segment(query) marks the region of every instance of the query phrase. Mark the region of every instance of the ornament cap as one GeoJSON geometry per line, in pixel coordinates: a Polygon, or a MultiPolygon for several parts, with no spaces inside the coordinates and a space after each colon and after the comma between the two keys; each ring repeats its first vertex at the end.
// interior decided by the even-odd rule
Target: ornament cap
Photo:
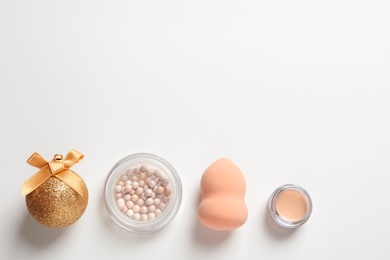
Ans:
{"type": "Polygon", "coordinates": [[[55,153],[54,158],[53,160],[57,162],[62,162],[63,158],[63,155],[61,154],[56,154],[55,153]]]}

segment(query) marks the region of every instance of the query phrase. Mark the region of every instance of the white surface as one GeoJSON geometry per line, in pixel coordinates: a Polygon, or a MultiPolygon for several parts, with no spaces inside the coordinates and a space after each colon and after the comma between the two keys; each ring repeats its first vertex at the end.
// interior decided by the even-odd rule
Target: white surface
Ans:
{"type": "Polygon", "coordinates": [[[390,2],[385,0],[295,0],[137,1],[30,1],[0,0],[0,96],[2,184],[0,259],[121,259],[138,257],[160,259],[361,259],[390,259],[390,191],[388,187],[390,166],[390,2]],[[134,152],[151,152],[166,158],[181,175],[184,191],[183,204],[174,220],[166,229],[150,236],[135,236],[118,228],[108,219],[102,204],[103,185],[109,169],[121,158],[134,152]],[[29,216],[21,192],[21,183],[37,171],[25,163],[26,159],[35,151],[49,159],[57,152],[66,153],[71,147],[85,153],[85,159],[73,169],[83,177],[90,191],[90,202],[84,215],[77,223],[63,230],[53,230],[42,227],[29,216]],[[197,222],[197,205],[199,201],[199,181],[206,167],[221,156],[227,156],[243,170],[247,181],[246,201],[249,209],[249,218],[244,226],[230,234],[208,231],[197,222]],[[270,228],[265,219],[265,205],[270,194],[278,185],[292,182],[302,186],[311,194],[314,205],[312,218],[294,233],[281,233],[270,228]]]}

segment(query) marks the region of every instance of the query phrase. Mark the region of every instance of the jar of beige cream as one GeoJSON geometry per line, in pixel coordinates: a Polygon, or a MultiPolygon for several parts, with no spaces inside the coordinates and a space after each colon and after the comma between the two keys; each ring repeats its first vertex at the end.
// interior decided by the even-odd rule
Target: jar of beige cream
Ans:
{"type": "Polygon", "coordinates": [[[268,202],[268,212],[274,222],[283,227],[288,228],[295,228],[303,224],[310,218],[312,210],[312,202],[308,192],[301,187],[293,184],[287,184],[279,187],[273,192],[268,202]]]}

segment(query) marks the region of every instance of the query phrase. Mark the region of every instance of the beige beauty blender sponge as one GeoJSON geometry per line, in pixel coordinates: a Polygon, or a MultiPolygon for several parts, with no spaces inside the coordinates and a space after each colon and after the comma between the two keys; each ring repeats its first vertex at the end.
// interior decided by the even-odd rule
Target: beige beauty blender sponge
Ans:
{"type": "Polygon", "coordinates": [[[204,173],[201,180],[201,184],[202,200],[198,209],[198,217],[201,223],[202,223],[207,227],[214,230],[227,231],[235,229],[243,225],[247,221],[248,211],[244,200],[246,189],[246,184],[244,176],[238,167],[229,160],[225,158],[221,158],[209,166],[204,173]]]}

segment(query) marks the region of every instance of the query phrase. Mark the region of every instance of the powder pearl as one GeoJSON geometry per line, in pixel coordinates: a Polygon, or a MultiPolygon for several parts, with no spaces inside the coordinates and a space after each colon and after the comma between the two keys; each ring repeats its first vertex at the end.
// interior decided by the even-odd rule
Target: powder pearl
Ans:
{"type": "Polygon", "coordinates": [[[138,181],[138,177],[134,175],[131,177],[131,181],[133,181],[131,182],[138,181]]]}
{"type": "Polygon", "coordinates": [[[156,181],[152,180],[150,180],[148,186],[153,189],[156,185],[156,181]]]}
{"type": "Polygon", "coordinates": [[[150,220],[155,219],[155,217],[156,217],[154,213],[149,213],[148,216],[149,221],[150,220]]]}
{"type": "Polygon", "coordinates": [[[125,200],[123,198],[119,198],[117,201],[118,204],[125,204],[125,200]]]}
{"type": "Polygon", "coordinates": [[[134,174],[139,174],[140,171],[139,168],[135,168],[133,171],[134,174]]]}
{"type": "Polygon", "coordinates": [[[126,181],[128,178],[126,174],[123,174],[121,177],[122,182],[123,181],[126,181]]]}
{"type": "Polygon", "coordinates": [[[163,194],[165,190],[163,186],[158,186],[156,190],[157,193],[159,194],[163,194]]]}
{"type": "Polygon", "coordinates": [[[150,205],[149,206],[153,204],[154,200],[152,198],[148,198],[147,200],[146,198],[146,205],[150,205]]]}
{"type": "Polygon", "coordinates": [[[161,180],[161,185],[163,185],[165,187],[169,184],[169,180],[165,178],[161,180]]]}
{"type": "Polygon", "coordinates": [[[134,205],[132,209],[135,213],[141,212],[140,211],[140,206],[138,205],[134,205]]]}
{"type": "Polygon", "coordinates": [[[126,212],[127,216],[132,217],[134,215],[134,211],[131,209],[130,209],[126,212]]]}
{"type": "Polygon", "coordinates": [[[140,171],[143,172],[147,172],[147,168],[148,169],[146,165],[142,165],[140,168],[140,171]]]}
{"type": "Polygon", "coordinates": [[[131,199],[131,195],[129,194],[124,195],[123,197],[125,201],[129,201],[131,199]]]}
{"type": "Polygon", "coordinates": [[[116,193],[121,192],[122,192],[123,187],[120,185],[116,185],[115,188],[115,192],[118,192],[116,193]]]}
{"type": "Polygon", "coordinates": [[[147,221],[148,219],[148,218],[147,214],[141,214],[141,220],[143,221],[147,221]]]}
{"type": "Polygon", "coordinates": [[[131,196],[131,200],[134,202],[135,202],[139,199],[138,195],[134,194],[131,196]]]}
{"type": "Polygon", "coordinates": [[[163,203],[164,202],[165,203],[169,202],[169,197],[165,196],[162,198],[163,203]]]}
{"type": "Polygon", "coordinates": [[[149,170],[146,172],[146,174],[149,178],[150,177],[153,175],[153,171],[149,170]]]}
{"type": "Polygon", "coordinates": [[[150,177],[146,177],[144,181],[145,181],[146,184],[148,184],[151,179],[150,177]]]}
{"type": "Polygon", "coordinates": [[[152,205],[148,207],[148,211],[151,212],[155,212],[156,208],[156,206],[154,205],[152,205]]]}
{"type": "Polygon", "coordinates": [[[131,183],[131,180],[128,180],[124,183],[127,185],[131,185],[132,181],[131,183]]]}
{"type": "Polygon", "coordinates": [[[165,188],[164,194],[167,196],[171,195],[171,190],[167,188],[166,190],[165,188]]]}
{"type": "Polygon", "coordinates": [[[154,177],[155,176],[158,177],[162,176],[161,175],[160,171],[156,170],[153,172],[154,177]]]}
{"type": "Polygon", "coordinates": [[[139,186],[142,187],[146,186],[145,185],[145,184],[144,180],[140,180],[139,182],[139,186]]]}
{"type": "Polygon", "coordinates": [[[144,192],[141,196],[142,199],[145,200],[147,199],[147,197],[144,192]]]}
{"type": "Polygon", "coordinates": [[[156,209],[154,213],[155,213],[156,217],[157,216],[161,215],[162,211],[160,209],[156,209]]]}
{"type": "Polygon", "coordinates": [[[124,192],[130,192],[132,189],[132,185],[126,185],[124,190],[126,191],[124,192]]]}
{"type": "Polygon", "coordinates": [[[126,171],[126,174],[129,178],[132,174],[132,171],[130,169],[126,171]]]}
{"type": "Polygon", "coordinates": [[[149,197],[153,194],[153,191],[150,189],[146,189],[148,190],[145,190],[145,194],[148,198],[149,197]]]}
{"type": "Polygon", "coordinates": [[[144,200],[142,199],[138,199],[137,202],[138,205],[140,206],[144,205],[144,200]]]}
{"type": "Polygon", "coordinates": [[[124,186],[124,182],[121,180],[120,179],[117,183],[118,185],[123,186],[124,186]]]}
{"type": "Polygon", "coordinates": [[[125,204],[123,203],[118,203],[118,207],[121,211],[122,210],[125,208],[125,204]]]}
{"type": "Polygon", "coordinates": [[[130,209],[133,208],[134,204],[135,203],[131,201],[127,201],[126,203],[126,207],[130,209]]]}
{"type": "Polygon", "coordinates": [[[140,220],[140,214],[138,213],[134,213],[133,218],[135,220],[140,220]]]}
{"type": "Polygon", "coordinates": [[[153,205],[154,204],[156,206],[158,206],[161,202],[162,201],[158,198],[155,198],[154,201],[153,205]]]}
{"type": "Polygon", "coordinates": [[[143,192],[144,191],[143,188],[139,187],[136,189],[136,194],[139,195],[141,195],[143,192]]]}
{"type": "Polygon", "coordinates": [[[162,211],[165,210],[166,204],[163,202],[162,202],[158,205],[159,209],[161,209],[162,211]]]}
{"type": "Polygon", "coordinates": [[[151,198],[155,199],[156,198],[156,194],[153,192],[151,196],[151,198]]]}
{"type": "Polygon", "coordinates": [[[133,189],[137,189],[139,186],[139,185],[138,181],[133,181],[131,186],[132,186],[133,189]]]}
{"type": "Polygon", "coordinates": [[[116,192],[115,197],[118,199],[123,197],[123,194],[120,192],[121,193],[117,193],[116,192]]]}
{"type": "Polygon", "coordinates": [[[142,206],[140,210],[141,213],[147,213],[148,212],[148,208],[146,206],[142,206]]]}
{"type": "Polygon", "coordinates": [[[132,189],[129,193],[132,195],[135,194],[135,190],[132,189]]]}
{"type": "Polygon", "coordinates": [[[146,178],[146,173],[145,172],[141,172],[139,175],[139,178],[142,180],[146,178]]]}
{"type": "Polygon", "coordinates": [[[123,213],[126,213],[128,210],[129,209],[125,206],[122,210],[123,213]]]}

